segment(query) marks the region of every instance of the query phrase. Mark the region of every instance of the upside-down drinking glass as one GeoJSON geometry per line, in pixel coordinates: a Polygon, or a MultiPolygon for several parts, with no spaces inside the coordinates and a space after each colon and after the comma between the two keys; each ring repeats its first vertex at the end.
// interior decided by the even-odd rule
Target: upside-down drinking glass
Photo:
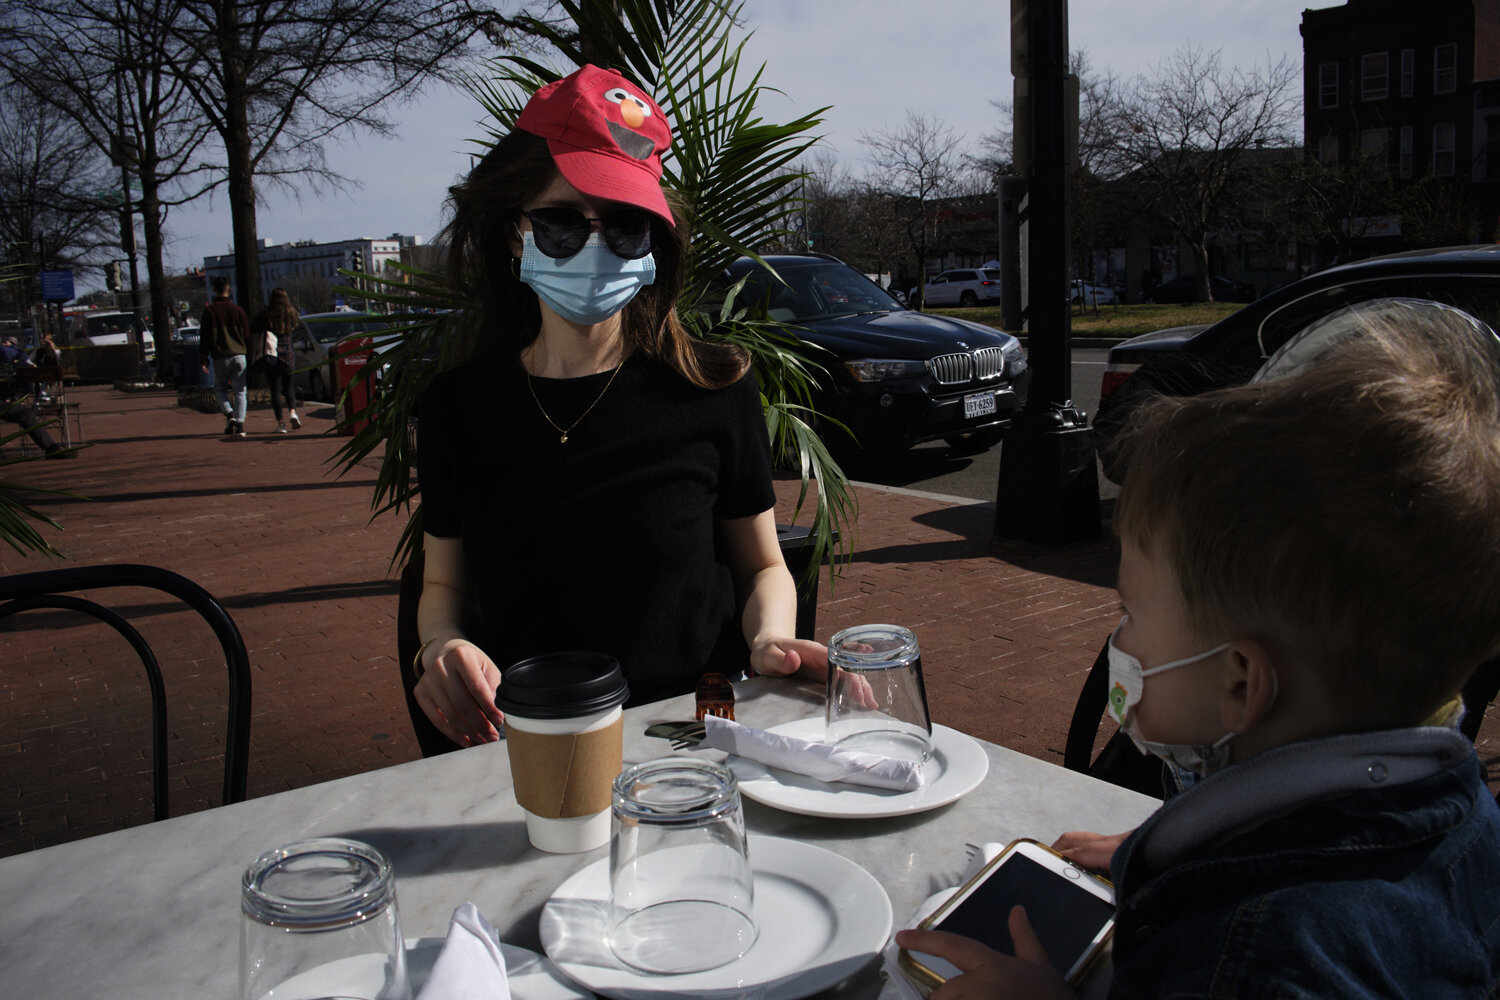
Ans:
{"type": "Polygon", "coordinates": [[[616,780],[613,793],[608,942],[618,960],[639,971],[660,974],[679,974],[715,968],[743,956],[757,938],[758,928],[754,914],[752,877],[742,808],[736,780],[726,767],[708,761],[671,757],[630,766],[616,780]]]}
{"type": "Polygon", "coordinates": [[[411,996],[396,900],[394,874],[389,861],[374,846],[347,839],[325,838],[295,842],[263,854],[243,873],[241,899],[240,1000],[410,1000],[411,996]]]}
{"type": "Polygon", "coordinates": [[[825,715],[826,742],[841,748],[926,763],[932,753],[931,728],[917,636],[909,629],[894,625],[875,624],[852,627],[839,632],[829,641],[825,715]]]}

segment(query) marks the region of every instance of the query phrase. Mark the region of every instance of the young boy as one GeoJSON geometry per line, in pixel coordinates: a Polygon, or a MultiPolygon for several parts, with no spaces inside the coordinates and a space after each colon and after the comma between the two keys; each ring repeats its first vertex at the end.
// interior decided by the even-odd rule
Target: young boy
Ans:
{"type": "MultiPolygon", "coordinates": [[[[1111,708],[1141,747],[1203,776],[1123,839],[1069,833],[1058,844],[1080,863],[1110,857],[1118,904],[1111,997],[1493,997],[1500,986],[1500,815],[1470,743],[1442,720],[1472,669],[1500,650],[1500,426],[1495,339],[1461,320],[1442,317],[1371,328],[1301,375],[1154,405],[1130,435],[1129,472],[1114,517],[1122,548],[1118,587],[1126,615],[1111,641],[1111,708]]],[[[1070,996],[1017,907],[1009,919],[1019,958],[1003,957],[970,940],[934,932],[901,932],[900,946],[945,957],[964,971],[933,997],[1070,996]]]]}

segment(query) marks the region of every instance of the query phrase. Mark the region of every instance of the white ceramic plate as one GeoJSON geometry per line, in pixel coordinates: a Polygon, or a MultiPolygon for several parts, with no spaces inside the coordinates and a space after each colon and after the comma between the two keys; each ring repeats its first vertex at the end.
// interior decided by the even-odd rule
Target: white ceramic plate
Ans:
{"type": "MultiPolygon", "coordinates": [[[[507,968],[507,981],[513,1000],[592,1000],[592,995],[581,991],[563,976],[546,957],[526,949],[502,943],[501,947],[507,968]]],[[[346,959],[320,966],[299,975],[283,985],[298,995],[338,994],[352,984],[368,966],[361,959],[346,959]]],[[[443,948],[446,939],[439,937],[406,939],[408,972],[413,998],[419,992],[443,948]]]]}
{"type": "Polygon", "coordinates": [[[619,1000],[652,1000],[683,996],[721,1000],[756,995],[795,1000],[840,983],[877,956],[892,933],[892,910],[888,895],[872,875],[851,861],[825,849],[795,841],[751,835],[749,842],[759,935],[751,949],[739,959],[715,969],[679,975],[647,975],[621,965],[605,944],[605,918],[608,896],[608,859],[601,859],[578,872],[559,887],[543,909],[540,928],[543,945],[551,961],[568,976],[597,993],[619,1000]]]}
{"type": "MultiPolygon", "coordinates": [[[[978,786],[987,774],[990,761],[982,746],[969,736],[945,726],[932,726],[933,755],[924,766],[925,785],[911,792],[902,792],[841,783],[828,783],[735,756],[727,759],[744,797],[789,812],[827,818],[874,818],[898,816],[933,809],[951,803],[978,786]]],[[[784,723],[768,731],[819,743],[823,740],[824,722],[821,716],[784,723]]]]}

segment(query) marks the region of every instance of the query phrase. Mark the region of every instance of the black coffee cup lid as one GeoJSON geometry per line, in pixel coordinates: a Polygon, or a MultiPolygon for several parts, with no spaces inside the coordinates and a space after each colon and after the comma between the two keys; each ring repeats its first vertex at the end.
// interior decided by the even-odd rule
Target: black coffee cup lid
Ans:
{"type": "Polygon", "coordinates": [[[495,701],[501,712],[531,719],[554,719],[573,718],[606,710],[623,703],[629,696],[629,689],[618,661],[608,654],[586,651],[562,651],[532,657],[514,664],[504,670],[495,701]]]}

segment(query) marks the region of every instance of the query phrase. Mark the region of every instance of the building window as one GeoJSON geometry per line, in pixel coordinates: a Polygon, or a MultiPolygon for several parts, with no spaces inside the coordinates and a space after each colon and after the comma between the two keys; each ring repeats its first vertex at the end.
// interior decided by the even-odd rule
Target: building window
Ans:
{"type": "Polygon", "coordinates": [[[1366,101],[1382,100],[1388,96],[1389,54],[1384,52],[1366,54],[1361,57],[1361,100],[1366,101]]]}
{"type": "Polygon", "coordinates": [[[1434,52],[1434,79],[1433,90],[1434,94],[1453,93],[1457,87],[1457,45],[1452,43],[1435,46],[1434,52]]]}
{"type": "Polygon", "coordinates": [[[1337,164],[1339,156],[1339,146],[1337,134],[1329,134],[1321,137],[1319,141],[1317,157],[1319,162],[1325,165],[1332,166],[1337,164]]]}
{"type": "Polygon", "coordinates": [[[1435,123],[1433,130],[1432,173],[1436,176],[1453,176],[1455,169],[1455,123],[1435,123]]]}
{"type": "Polygon", "coordinates": [[[1413,49],[1403,49],[1401,53],[1400,74],[1400,94],[1402,98],[1414,96],[1414,80],[1415,70],[1413,49]]]}
{"type": "Polygon", "coordinates": [[[1399,176],[1403,179],[1409,179],[1413,176],[1414,156],[1414,128],[1410,126],[1401,126],[1399,136],[1399,176]]]}
{"type": "Polygon", "coordinates": [[[1378,177],[1387,170],[1387,155],[1388,137],[1386,128],[1362,129],[1360,137],[1361,164],[1365,175],[1378,177]]]}
{"type": "Polygon", "coordinates": [[[1318,105],[1319,109],[1334,108],[1338,106],[1338,63],[1324,63],[1319,65],[1318,92],[1318,105]]]}
{"type": "Polygon", "coordinates": [[[1485,120],[1486,132],[1485,141],[1486,159],[1484,175],[1481,179],[1494,181],[1500,179],[1500,115],[1486,115],[1485,120]]]}

